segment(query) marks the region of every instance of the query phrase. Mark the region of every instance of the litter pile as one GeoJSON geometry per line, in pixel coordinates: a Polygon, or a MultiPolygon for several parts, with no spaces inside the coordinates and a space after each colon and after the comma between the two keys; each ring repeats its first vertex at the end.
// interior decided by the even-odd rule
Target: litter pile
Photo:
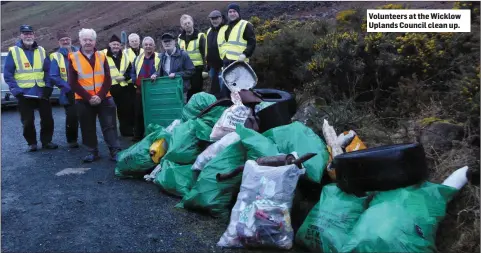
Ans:
{"type": "Polygon", "coordinates": [[[444,217],[447,204],[466,183],[467,166],[457,170],[442,184],[426,182],[428,171],[425,164],[423,148],[418,144],[408,144],[367,148],[357,134],[351,130],[338,135],[325,119],[322,138],[300,122],[289,122],[293,114],[292,101],[281,92],[277,102],[267,98],[276,90],[253,90],[257,77],[244,78],[242,82],[233,77],[237,72],[252,75],[252,70],[246,63],[234,63],[225,70],[225,82],[232,92],[231,99],[217,100],[208,93],[196,93],[183,108],[182,115],[166,128],[156,125],[149,125],[144,139],[119,154],[115,175],[124,178],[140,178],[155,183],[165,192],[182,198],[176,207],[210,214],[214,217],[230,218],[229,225],[217,244],[222,247],[268,247],[282,249],[291,249],[295,243],[316,252],[435,252],[435,238],[437,226],[444,217]],[[322,188],[320,199],[305,219],[298,231],[294,231],[290,220],[296,187],[308,182],[322,188]],[[320,185],[325,171],[331,183],[320,185]]]}

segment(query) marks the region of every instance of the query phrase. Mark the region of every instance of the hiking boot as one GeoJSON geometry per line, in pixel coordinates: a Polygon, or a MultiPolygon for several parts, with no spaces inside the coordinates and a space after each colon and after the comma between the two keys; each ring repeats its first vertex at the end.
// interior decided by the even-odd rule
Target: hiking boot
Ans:
{"type": "Polygon", "coordinates": [[[83,158],[83,162],[86,163],[90,163],[95,161],[99,159],[100,159],[100,157],[97,152],[92,152],[94,153],[89,153],[88,155],[83,158]]]}
{"type": "Polygon", "coordinates": [[[28,148],[28,152],[34,152],[38,150],[37,144],[31,144],[33,145],[29,145],[28,148]]]}
{"type": "Polygon", "coordinates": [[[76,142],[72,142],[68,144],[69,148],[79,148],[79,144],[76,142]]]}
{"type": "Polygon", "coordinates": [[[110,151],[110,159],[111,161],[115,161],[116,163],[118,155],[118,153],[122,150],[118,149],[114,149],[110,151]]]}
{"type": "Polygon", "coordinates": [[[44,144],[42,144],[42,148],[45,149],[57,149],[58,147],[58,145],[51,142],[50,143],[44,144]]]}

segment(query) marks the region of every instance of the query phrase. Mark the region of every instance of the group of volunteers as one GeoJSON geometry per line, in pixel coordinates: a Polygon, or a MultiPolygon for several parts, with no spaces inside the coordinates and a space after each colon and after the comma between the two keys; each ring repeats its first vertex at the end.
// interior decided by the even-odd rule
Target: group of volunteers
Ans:
{"type": "Polygon", "coordinates": [[[80,125],[83,143],[88,149],[88,155],[83,158],[83,162],[92,162],[100,158],[96,130],[96,122],[98,117],[104,139],[109,148],[111,160],[115,161],[118,153],[121,149],[117,129],[117,116],[119,123],[119,129],[122,136],[131,137],[134,142],[142,139],[144,135],[144,125],[141,90],[142,79],[164,77],[174,78],[179,77],[183,79],[185,102],[193,95],[203,90],[203,79],[210,77],[211,83],[210,92],[219,98],[229,96],[229,91],[222,82],[220,77],[223,68],[235,61],[248,61],[257,46],[253,25],[240,17],[240,8],[238,4],[233,3],[228,5],[227,19],[217,10],[212,11],[208,16],[212,25],[204,34],[194,27],[194,19],[188,15],[181,15],[180,22],[182,33],[177,36],[170,32],[166,32],[161,35],[162,52],[157,53],[155,41],[152,37],[146,35],[142,40],[138,34],[133,33],[128,36],[129,49],[124,49],[119,37],[112,34],[107,49],[100,50],[96,47],[97,33],[92,29],[81,29],[79,35],[80,48],[73,46],[70,34],[64,30],[57,31],[59,49],[47,55],[45,49],[37,44],[33,28],[29,25],[21,25],[20,30],[20,40],[10,48],[5,62],[4,77],[12,95],[16,97],[23,127],[23,135],[28,145],[28,152],[38,151],[35,123],[34,110],[38,108],[40,116],[40,140],[44,149],[57,149],[58,145],[52,142],[54,127],[52,109],[49,99],[55,85],[60,89],[59,103],[64,106],[66,115],[65,127],[68,148],[78,148],[78,129],[80,125]]]}

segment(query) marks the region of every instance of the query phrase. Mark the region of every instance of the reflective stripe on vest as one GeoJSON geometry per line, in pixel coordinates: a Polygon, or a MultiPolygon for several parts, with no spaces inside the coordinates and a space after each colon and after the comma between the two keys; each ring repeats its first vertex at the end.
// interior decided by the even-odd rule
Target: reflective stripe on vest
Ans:
{"type": "MultiPolygon", "coordinates": [[[[141,53],[135,60],[134,65],[136,69],[136,73],[137,77],[139,76],[140,72],[141,69],[143,64],[144,58],[144,53],[141,53]]],[[[155,72],[159,69],[160,59],[157,52],[155,52],[154,61],[155,72]]]]}
{"type": "MultiPolygon", "coordinates": [[[[135,59],[137,56],[133,50],[131,49],[133,48],[129,48],[125,51],[124,49],[124,54],[125,52],[128,56],[129,62],[132,63],[133,63],[135,59]]],[[[139,55],[144,53],[144,49],[142,48],[140,48],[140,50],[139,55]]]]}
{"type": "MultiPolygon", "coordinates": [[[[118,70],[115,64],[115,63],[111,57],[107,56],[106,48],[104,52],[109,66],[111,78],[112,80],[112,85],[115,85],[120,83],[114,79],[117,77],[122,77],[127,69],[129,62],[127,58],[129,57],[126,54],[122,52],[122,57],[120,65],[120,70],[118,70]]],[[[128,85],[127,81],[123,81],[119,84],[123,87],[128,85]]]]}
{"type": "MultiPolygon", "coordinates": [[[[105,76],[104,64],[106,59],[104,54],[100,52],[94,52],[95,60],[95,65],[93,69],[90,64],[89,60],[82,56],[80,50],[71,54],[72,66],[78,74],[78,82],[88,93],[92,95],[96,95],[100,90],[104,82],[105,76]]],[[[77,99],[82,99],[76,92],[75,97],[77,99]]],[[[109,92],[106,96],[110,96],[109,92]]]]}
{"type": "Polygon", "coordinates": [[[195,66],[199,66],[203,65],[202,55],[201,55],[199,47],[200,47],[200,41],[201,37],[206,35],[203,33],[198,33],[198,38],[191,43],[193,41],[189,41],[189,44],[186,46],[185,40],[180,39],[180,36],[178,39],[178,43],[180,48],[188,53],[189,57],[195,66]]]}
{"type": "Polygon", "coordinates": [[[61,79],[63,79],[65,82],[68,79],[66,66],[64,56],[59,52],[55,52],[50,55],[50,59],[53,60],[54,58],[57,62],[61,79]]]}
{"type": "MultiPolygon", "coordinates": [[[[240,20],[232,29],[227,40],[226,41],[225,35],[226,29],[227,31],[228,26],[223,26],[219,31],[218,37],[217,42],[218,40],[219,53],[222,60],[225,56],[229,60],[238,60],[239,56],[243,53],[247,46],[247,41],[243,37],[244,32],[249,21],[240,20]]],[[[246,57],[246,62],[250,61],[246,57]]]]}
{"type": "Polygon", "coordinates": [[[31,88],[36,85],[40,87],[45,87],[43,65],[45,58],[45,50],[40,46],[34,50],[33,59],[33,66],[29,61],[23,49],[17,46],[9,48],[16,67],[14,77],[17,83],[20,88],[31,88]]]}

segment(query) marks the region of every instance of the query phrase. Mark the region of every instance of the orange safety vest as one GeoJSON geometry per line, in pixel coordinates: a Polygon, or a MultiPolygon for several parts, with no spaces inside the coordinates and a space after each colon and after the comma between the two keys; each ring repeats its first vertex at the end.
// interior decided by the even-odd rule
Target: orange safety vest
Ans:
{"type": "MultiPolygon", "coordinates": [[[[78,82],[89,94],[93,95],[97,95],[101,88],[104,82],[105,73],[104,69],[104,65],[106,58],[104,54],[95,51],[95,66],[93,69],[87,59],[82,55],[80,51],[70,53],[70,59],[72,60],[72,64],[73,68],[77,71],[78,75],[78,82]]],[[[82,97],[75,92],[75,99],[82,99],[82,97]]],[[[106,96],[107,97],[111,96],[109,91],[106,96]]]]}

